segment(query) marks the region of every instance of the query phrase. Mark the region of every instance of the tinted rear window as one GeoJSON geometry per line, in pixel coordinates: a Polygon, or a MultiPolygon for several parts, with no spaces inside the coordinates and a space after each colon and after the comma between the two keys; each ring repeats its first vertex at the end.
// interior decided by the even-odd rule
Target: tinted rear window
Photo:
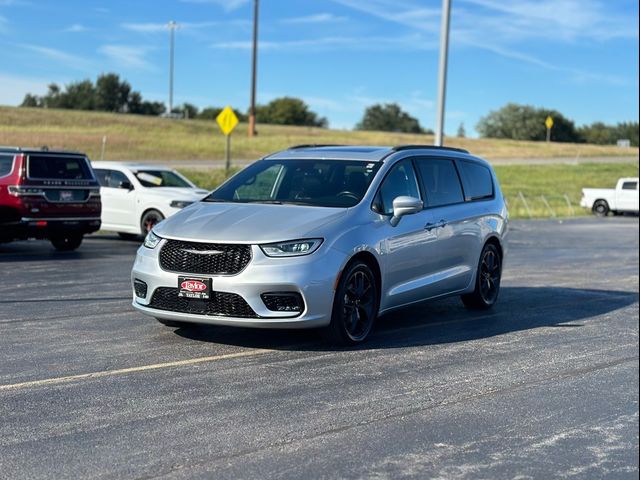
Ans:
{"type": "Polygon", "coordinates": [[[0,177],[8,175],[11,172],[12,168],[13,160],[13,156],[11,155],[0,155],[0,177]]]}
{"type": "Polygon", "coordinates": [[[460,203],[464,201],[462,190],[456,169],[453,161],[444,159],[418,159],[417,162],[427,199],[427,204],[432,207],[460,203]]]}
{"type": "Polygon", "coordinates": [[[28,175],[30,178],[45,179],[63,179],[67,180],[74,179],[92,179],[91,171],[84,157],[74,156],[34,155],[30,155],[28,161],[28,175]]]}
{"type": "MultiPolygon", "coordinates": [[[[636,190],[637,188],[637,182],[624,182],[622,186],[622,189],[627,190],[636,190]]],[[[0,174],[1,176],[1,172],[0,174]]]]}
{"type": "Polygon", "coordinates": [[[460,161],[459,164],[461,171],[466,200],[475,200],[493,197],[494,193],[491,172],[487,167],[473,162],[464,161],[460,161]]]}

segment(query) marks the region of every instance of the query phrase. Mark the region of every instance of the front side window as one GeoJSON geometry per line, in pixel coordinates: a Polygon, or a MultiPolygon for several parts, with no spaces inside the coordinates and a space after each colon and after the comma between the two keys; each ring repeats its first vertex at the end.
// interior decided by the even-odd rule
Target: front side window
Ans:
{"type": "Polygon", "coordinates": [[[418,159],[417,163],[427,200],[427,206],[434,207],[447,205],[464,202],[464,198],[461,185],[455,165],[452,160],[444,159],[418,159]]]}
{"type": "Polygon", "coordinates": [[[134,174],[143,187],[169,187],[192,188],[193,186],[175,172],[167,170],[140,170],[134,173],[134,174]]]}
{"type": "Polygon", "coordinates": [[[58,156],[50,155],[30,155],[28,158],[28,177],[36,179],[51,179],[70,180],[83,179],[85,180],[93,178],[89,165],[84,157],[62,155],[58,156]]]}
{"type": "MultiPolygon", "coordinates": [[[[637,188],[637,182],[624,182],[622,186],[622,189],[625,190],[636,190],[637,188]]],[[[1,177],[1,173],[0,175],[1,177]]]]}
{"type": "Polygon", "coordinates": [[[466,200],[479,200],[493,197],[494,193],[492,177],[489,169],[483,165],[474,162],[464,161],[460,161],[459,164],[461,169],[461,173],[463,178],[466,200]]]}
{"type": "Polygon", "coordinates": [[[420,199],[420,195],[416,176],[410,160],[402,160],[393,166],[381,185],[374,201],[373,208],[376,212],[386,215],[393,214],[393,200],[400,196],[408,196],[420,199]]]}
{"type": "Polygon", "coordinates": [[[352,207],[360,202],[380,165],[378,162],[335,160],[294,159],[278,160],[273,159],[256,162],[239,173],[226,182],[203,200],[212,202],[219,201],[241,203],[295,204],[328,207],[352,207]]]}
{"type": "Polygon", "coordinates": [[[108,182],[107,186],[111,188],[121,188],[121,185],[125,182],[129,182],[129,180],[124,173],[112,169],[109,173],[108,182]]]}
{"type": "Polygon", "coordinates": [[[13,156],[11,155],[0,155],[0,177],[6,176],[6,175],[10,174],[12,170],[13,160],[13,156]]]}

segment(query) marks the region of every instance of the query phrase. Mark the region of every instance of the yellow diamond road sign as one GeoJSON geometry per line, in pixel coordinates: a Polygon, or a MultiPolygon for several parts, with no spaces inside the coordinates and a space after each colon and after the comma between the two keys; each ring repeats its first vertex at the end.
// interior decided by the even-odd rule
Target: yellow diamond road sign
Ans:
{"type": "Polygon", "coordinates": [[[238,118],[230,106],[226,106],[220,113],[217,117],[216,120],[223,134],[228,136],[232,132],[239,122],[238,118]]]}
{"type": "Polygon", "coordinates": [[[545,121],[546,126],[549,130],[550,129],[553,127],[554,121],[553,123],[553,118],[550,116],[548,116],[545,121]]]}

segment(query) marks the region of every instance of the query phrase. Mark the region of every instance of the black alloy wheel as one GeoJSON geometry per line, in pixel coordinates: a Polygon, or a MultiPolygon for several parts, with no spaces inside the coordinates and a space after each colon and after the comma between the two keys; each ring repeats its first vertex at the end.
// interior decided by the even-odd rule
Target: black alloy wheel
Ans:
{"type": "Polygon", "coordinates": [[[374,274],[369,266],[365,262],[357,261],[346,267],[341,277],[335,296],[331,322],[325,332],[327,338],[332,344],[344,346],[357,344],[365,340],[372,328],[378,313],[378,290],[374,274]]]}
{"type": "Polygon", "coordinates": [[[162,213],[156,210],[150,210],[145,212],[141,219],[141,235],[146,236],[156,224],[165,219],[162,213]]]}
{"type": "Polygon", "coordinates": [[[492,307],[496,302],[499,295],[502,269],[501,257],[496,245],[489,243],[483,248],[478,266],[476,278],[476,285],[473,293],[462,295],[461,298],[467,308],[476,309],[487,309],[492,307]]]}

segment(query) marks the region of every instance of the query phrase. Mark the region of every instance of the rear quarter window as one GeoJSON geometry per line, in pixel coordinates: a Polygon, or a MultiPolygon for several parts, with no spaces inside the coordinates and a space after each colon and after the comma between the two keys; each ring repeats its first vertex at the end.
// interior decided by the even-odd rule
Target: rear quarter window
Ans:
{"type": "MultiPolygon", "coordinates": [[[[637,182],[624,182],[622,186],[622,189],[625,190],[636,190],[637,188],[637,182]]],[[[0,175],[1,177],[1,173],[0,175]]]]}
{"type": "Polygon", "coordinates": [[[89,166],[85,158],[80,156],[60,155],[61,156],[51,155],[30,155],[28,158],[28,177],[36,179],[84,180],[92,179],[93,177],[89,166]]]}
{"type": "Polygon", "coordinates": [[[494,195],[494,187],[491,172],[486,166],[473,162],[461,160],[458,164],[461,173],[466,201],[478,200],[492,198],[494,195]]]}
{"type": "Polygon", "coordinates": [[[0,155],[0,177],[6,176],[10,174],[12,170],[13,162],[13,155],[0,155]]]}

